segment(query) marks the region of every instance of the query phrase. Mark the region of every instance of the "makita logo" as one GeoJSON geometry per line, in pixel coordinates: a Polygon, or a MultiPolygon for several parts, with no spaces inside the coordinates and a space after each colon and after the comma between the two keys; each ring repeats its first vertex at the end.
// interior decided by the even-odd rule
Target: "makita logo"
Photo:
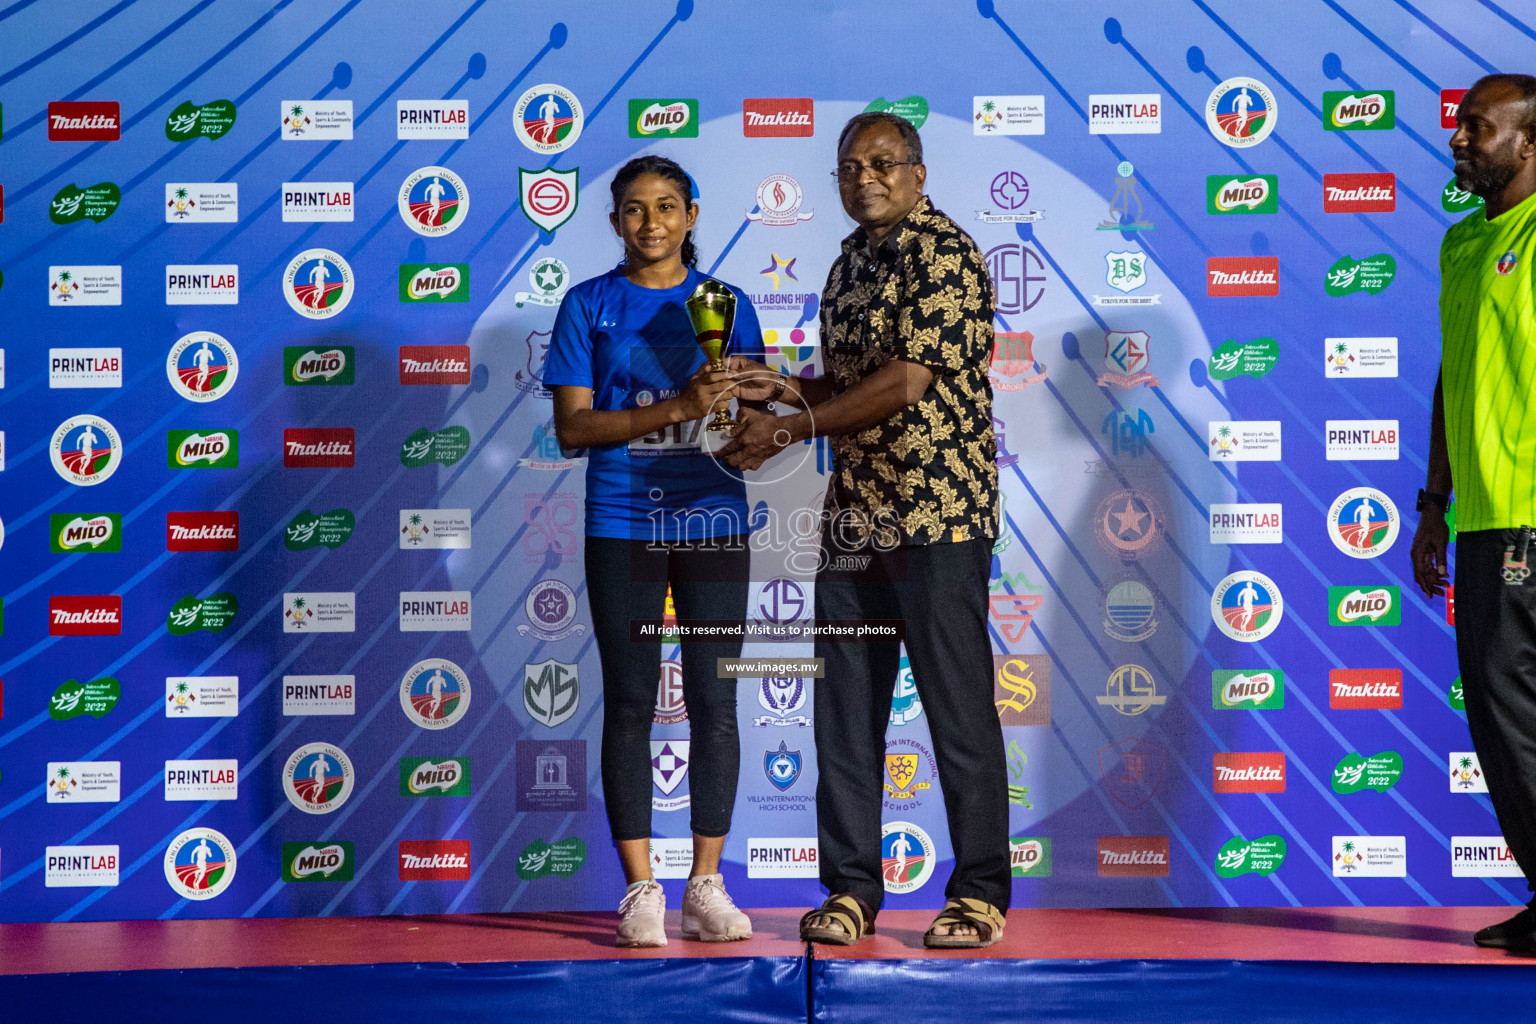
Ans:
{"type": "Polygon", "coordinates": [[[1403,706],[1402,673],[1401,669],[1332,669],[1329,674],[1330,707],[1337,709],[1399,709],[1403,706]]]}
{"type": "Polygon", "coordinates": [[[332,468],[351,467],[355,465],[355,431],[351,428],[290,428],[284,430],[284,466],[292,468],[332,468]]]}
{"type": "Polygon", "coordinates": [[[1284,792],[1286,787],[1286,769],[1285,754],[1278,752],[1245,752],[1219,753],[1213,754],[1213,790],[1218,793],[1273,793],[1284,792]]]}
{"type": "Polygon", "coordinates": [[[402,385],[431,384],[468,384],[471,380],[469,360],[469,347],[465,345],[440,345],[436,346],[401,346],[399,358],[399,380],[402,385]]]}
{"type": "Polygon", "coordinates": [[[466,840],[450,840],[436,841],[404,840],[399,842],[399,877],[402,881],[425,880],[468,880],[470,876],[470,842],[466,840]]]}
{"type": "Polygon", "coordinates": [[[1278,257],[1254,257],[1220,258],[1208,258],[1208,294],[1215,297],[1275,296],[1279,294],[1278,275],[1278,257]]]}
{"type": "Polygon", "coordinates": [[[167,512],[167,551],[233,551],[239,549],[239,515],[237,511],[217,512],[167,512]]]}
{"type": "Polygon", "coordinates": [[[112,141],[120,139],[120,108],[117,102],[90,101],[86,102],[49,102],[48,107],[48,138],[52,141],[112,141]]]}
{"type": "Polygon", "coordinates": [[[1363,173],[1359,174],[1324,174],[1323,179],[1324,196],[1323,209],[1329,213],[1348,213],[1393,212],[1396,205],[1396,190],[1395,175],[1391,173],[1363,173]]]}
{"type": "Polygon", "coordinates": [[[743,132],[746,137],[811,137],[814,133],[814,112],[813,99],[806,98],[743,99],[743,132]]]}
{"type": "Polygon", "coordinates": [[[1144,876],[1164,877],[1169,875],[1169,840],[1167,836],[1099,836],[1098,841],[1098,875],[1113,877],[1144,876]]]}
{"type": "Polygon", "coordinates": [[[121,635],[122,599],[119,595],[90,595],[86,596],[52,596],[49,603],[50,635],[60,636],[121,635]]]}

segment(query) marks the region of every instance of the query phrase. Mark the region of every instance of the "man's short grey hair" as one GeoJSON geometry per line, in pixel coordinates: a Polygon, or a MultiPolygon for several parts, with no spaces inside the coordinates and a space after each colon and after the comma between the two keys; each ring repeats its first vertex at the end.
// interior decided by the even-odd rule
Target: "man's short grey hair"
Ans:
{"type": "Polygon", "coordinates": [[[905,143],[907,159],[916,163],[923,163],[922,143],[918,131],[908,120],[890,112],[878,111],[867,111],[856,115],[847,122],[839,134],[837,148],[840,153],[846,140],[851,136],[856,135],[878,124],[890,125],[899,133],[905,143]]]}

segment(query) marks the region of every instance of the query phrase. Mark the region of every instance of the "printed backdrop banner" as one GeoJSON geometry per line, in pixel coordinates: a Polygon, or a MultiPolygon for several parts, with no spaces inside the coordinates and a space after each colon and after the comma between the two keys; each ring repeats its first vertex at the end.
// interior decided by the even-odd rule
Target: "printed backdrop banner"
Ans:
{"type": "MultiPolygon", "coordinates": [[[[839,128],[855,112],[887,108],[920,126],[932,200],[976,238],[998,293],[992,376],[1004,506],[992,570],[990,626],[1008,763],[1015,904],[1065,906],[1481,904],[1525,901],[1463,720],[1449,601],[1419,594],[1408,561],[1437,363],[1438,240],[1478,202],[1453,186],[1447,144],[1461,90],[1494,69],[1523,70],[1536,29],[1494,3],[1069,3],[710,3],[422,4],[374,0],[166,5],[82,0],[68,10],[19,2],[0,14],[0,921],[601,909],[622,892],[600,789],[601,682],[582,560],[585,459],[557,445],[542,370],[560,297],[623,255],[607,220],[614,170],[643,152],[676,158],[697,184],[701,268],[743,289],[759,313],[771,362],[797,375],[820,372],[819,291],[851,223],[832,180],[839,128]]],[[[743,906],[816,903],[814,677],[791,674],[737,680],[741,784],[723,872],[743,906]]],[[[884,761],[885,872],[893,906],[938,907],[952,859],[927,717],[903,662],[884,761]]],[[[804,443],[753,474],[752,621],[791,628],[810,621],[826,443],[804,443]]],[[[656,874],[688,873],[690,749],[676,645],[664,645],[651,753],[656,874]]],[[[810,644],[752,642],[746,655],[809,656],[810,644]]]]}

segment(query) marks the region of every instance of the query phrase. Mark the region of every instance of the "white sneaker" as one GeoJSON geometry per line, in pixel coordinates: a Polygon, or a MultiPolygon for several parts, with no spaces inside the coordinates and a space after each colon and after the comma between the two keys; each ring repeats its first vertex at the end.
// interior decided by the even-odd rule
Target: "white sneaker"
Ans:
{"type": "Polygon", "coordinates": [[[659,947],[668,945],[664,927],[664,917],[666,905],[665,892],[658,882],[652,880],[627,891],[621,901],[618,909],[622,919],[617,930],[616,943],[617,947],[659,947]]]}
{"type": "Polygon", "coordinates": [[[723,876],[717,873],[689,879],[683,898],[681,935],[685,938],[714,942],[749,939],[753,933],[748,916],[737,908],[723,886],[723,876]]]}

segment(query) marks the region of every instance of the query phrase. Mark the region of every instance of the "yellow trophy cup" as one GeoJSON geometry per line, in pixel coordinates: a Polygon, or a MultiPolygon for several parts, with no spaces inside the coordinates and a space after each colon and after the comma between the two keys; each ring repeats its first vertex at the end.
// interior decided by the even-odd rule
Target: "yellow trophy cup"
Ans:
{"type": "MultiPolygon", "coordinates": [[[[704,352],[712,369],[721,370],[725,368],[723,360],[733,329],[737,299],[727,286],[713,279],[704,279],[684,303],[698,343],[704,352]]],[[[706,426],[707,431],[724,431],[730,429],[735,423],[723,407],[706,426]]]]}

